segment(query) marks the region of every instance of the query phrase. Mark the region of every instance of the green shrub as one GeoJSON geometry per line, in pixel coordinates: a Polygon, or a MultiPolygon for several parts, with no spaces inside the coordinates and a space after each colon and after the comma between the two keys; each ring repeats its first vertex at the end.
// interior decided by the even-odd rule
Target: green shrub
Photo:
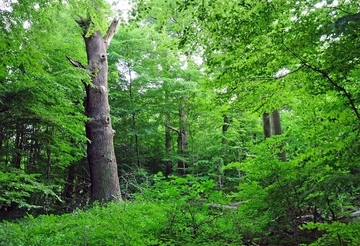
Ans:
{"type": "Polygon", "coordinates": [[[65,214],[61,216],[47,215],[40,216],[37,218],[30,217],[15,223],[5,223],[1,224],[0,229],[1,245],[13,246],[24,245],[157,245],[161,242],[157,239],[162,228],[166,223],[166,217],[162,210],[166,205],[162,204],[140,203],[110,203],[105,206],[95,205],[93,208],[86,211],[76,211],[70,214],[65,214]]]}
{"type": "Polygon", "coordinates": [[[0,224],[0,245],[8,246],[57,245],[65,246],[88,245],[124,245],[128,246],[155,245],[242,245],[242,237],[239,230],[236,211],[223,209],[212,206],[217,201],[221,202],[223,198],[221,193],[213,190],[214,182],[210,180],[198,181],[193,177],[173,177],[171,181],[159,176],[153,189],[146,192],[146,195],[133,202],[124,202],[110,203],[102,205],[96,204],[90,209],[85,211],[77,210],[70,214],[64,214],[60,216],[50,215],[43,215],[36,218],[30,216],[17,222],[4,222],[0,224]]]}
{"type": "Polygon", "coordinates": [[[316,229],[325,232],[320,238],[318,238],[316,242],[309,244],[312,246],[319,246],[340,245],[355,246],[360,245],[360,222],[354,221],[347,224],[336,221],[331,223],[315,223],[311,222],[306,224],[301,227],[301,229],[315,230],[316,229]]]}

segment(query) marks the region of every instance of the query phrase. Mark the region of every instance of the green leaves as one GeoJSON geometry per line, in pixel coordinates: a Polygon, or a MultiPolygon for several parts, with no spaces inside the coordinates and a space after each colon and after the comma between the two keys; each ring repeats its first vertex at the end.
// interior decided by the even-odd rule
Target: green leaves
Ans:
{"type": "Polygon", "coordinates": [[[176,203],[162,202],[133,202],[131,203],[109,203],[104,207],[97,205],[86,211],[76,211],[72,214],[42,216],[35,218],[31,217],[15,223],[0,223],[0,235],[3,243],[10,246],[23,244],[30,245],[80,245],[84,244],[93,245],[145,245],[191,244],[193,243],[207,245],[223,245],[229,241],[236,245],[241,245],[241,236],[237,231],[234,213],[218,214],[209,214],[195,207],[183,207],[176,203]]]}
{"type": "Polygon", "coordinates": [[[52,209],[58,198],[48,187],[52,186],[59,197],[62,192],[61,188],[64,183],[64,170],[71,163],[83,158],[85,150],[86,138],[84,132],[84,123],[87,119],[83,115],[83,108],[82,103],[84,92],[82,81],[87,81],[88,75],[85,71],[73,70],[66,59],[67,54],[84,60],[85,54],[83,50],[81,36],[75,22],[68,13],[69,5],[63,5],[56,1],[30,1],[20,4],[12,3],[12,11],[3,12],[0,38],[4,41],[0,47],[0,51],[4,54],[0,60],[3,73],[0,77],[0,154],[0,170],[12,170],[1,174],[11,180],[14,174],[18,174],[20,179],[13,179],[14,187],[3,187],[9,190],[7,201],[12,200],[14,207],[24,204],[30,208],[36,208],[40,203],[42,207],[45,199],[50,205],[46,209],[52,209]],[[22,181],[27,176],[29,181],[22,181]],[[22,23],[29,23],[25,27],[22,23]],[[24,186],[17,186],[24,182],[24,186]]]}
{"type": "Polygon", "coordinates": [[[310,222],[300,228],[303,230],[312,230],[316,229],[320,231],[326,231],[327,233],[320,238],[315,242],[308,245],[330,245],[328,244],[336,245],[341,244],[352,245],[356,245],[360,243],[359,238],[359,232],[358,232],[360,224],[356,220],[347,224],[339,222],[327,223],[316,223],[310,222]]]}
{"type": "Polygon", "coordinates": [[[52,190],[47,186],[39,182],[39,174],[27,174],[23,171],[14,169],[4,171],[0,169],[0,207],[5,210],[12,206],[16,206],[19,208],[25,208],[29,209],[38,208],[42,206],[32,204],[32,202],[28,199],[35,193],[41,193],[54,196],[58,198],[52,190]]]}

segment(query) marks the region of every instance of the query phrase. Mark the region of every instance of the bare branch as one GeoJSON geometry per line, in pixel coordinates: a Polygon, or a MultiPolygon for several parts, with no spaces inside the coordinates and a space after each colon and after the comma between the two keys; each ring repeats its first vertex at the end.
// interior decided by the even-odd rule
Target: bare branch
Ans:
{"type": "Polygon", "coordinates": [[[81,64],[82,63],[74,59],[69,56],[66,56],[66,57],[74,67],[83,68],[81,69],[86,69],[86,68],[85,66],[81,64]]]}
{"type": "Polygon", "coordinates": [[[120,21],[116,18],[114,18],[111,23],[107,31],[107,34],[105,35],[104,40],[106,45],[106,49],[108,48],[113,37],[116,31],[117,26],[119,22],[120,21]]]}
{"type": "Polygon", "coordinates": [[[215,208],[230,209],[238,209],[239,205],[243,204],[243,203],[241,200],[240,202],[236,202],[231,204],[226,205],[220,204],[208,204],[211,208],[215,208]]]}
{"type": "Polygon", "coordinates": [[[167,127],[172,130],[178,133],[180,133],[180,130],[176,128],[169,125],[165,124],[165,127],[167,127]]]}

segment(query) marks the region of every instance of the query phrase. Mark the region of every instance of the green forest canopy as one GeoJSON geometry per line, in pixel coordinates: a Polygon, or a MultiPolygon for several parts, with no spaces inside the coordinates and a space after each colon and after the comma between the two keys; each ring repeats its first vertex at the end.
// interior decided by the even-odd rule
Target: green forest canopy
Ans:
{"type": "Polygon", "coordinates": [[[113,223],[124,225],[115,232],[100,226],[94,230],[104,232],[89,238],[88,244],[125,245],[165,245],[168,241],[175,245],[217,245],[216,241],[234,245],[297,245],[301,244],[324,245],[358,245],[360,236],[358,230],[360,155],[359,125],[360,121],[360,71],[358,61],[360,17],[358,4],[354,1],[265,1],[243,0],[236,1],[214,0],[132,0],[128,20],[122,20],[107,51],[109,97],[116,158],[123,201],[107,206],[96,205],[88,211],[91,190],[90,173],[86,157],[88,141],[84,124],[90,120],[84,114],[85,85],[91,86],[91,79],[97,73],[71,65],[66,57],[72,57],[82,64],[86,64],[87,58],[79,20],[92,20],[84,37],[90,37],[97,31],[106,32],[112,18],[118,14],[106,2],[86,0],[59,1],[55,0],[13,1],[5,0],[0,5],[0,160],[0,213],[3,220],[47,214],[36,219],[22,219],[18,224],[1,222],[0,233],[9,240],[7,245],[18,245],[31,235],[35,246],[44,235],[50,236],[46,244],[63,244],[63,240],[73,240],[74,244],[82,244],[57,223],[67,224],[74,218],[82,229],[94,221],[106,224],[115,210],[120,214],[113,223]],[[152,217],[138,227],[131,223],[132,216],[147,217],[146,209],[153,211],[152,217]],[[19,236],[8,234],[10,230],[25,230],[19,236]],[[28,223],[37,224],[36,231],[27,231],[28,223]],[[133,234],[126,234],[125,226],[135,229],[133,234]],[[49,233],[46,228],[56,228],[57,233],[49,233]],[[63,214],[54,218],[48,214],[63,214]],[[105,236],[109,241],[101,241],[105,236]]]}

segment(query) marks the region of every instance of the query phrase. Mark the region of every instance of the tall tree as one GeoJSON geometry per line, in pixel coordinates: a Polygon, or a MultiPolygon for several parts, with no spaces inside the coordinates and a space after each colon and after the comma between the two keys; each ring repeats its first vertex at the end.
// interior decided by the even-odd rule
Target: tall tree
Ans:
{"type": "MultiPolygon", "coordinates": [[[[108,98],[108,82],[107,80],[108,72],[107,51],[119,21],[115,17],[110,25],[104,37],[100,30],[92,31],[91,24],[93,20],[90,18],[82,18],[77,21],[83,31],[83,35],[86,47],[88,65],[86,68],[90,73],[91,79],[91,84],[85,84],[86,92],[86,97],[84,103],[86,115],[90,119],[86,124],[86,134],[89,140],[87,151],[87,155],[89,164],[91,180],[91,199],[94,201],[108,201],[121,199],[121,194],[118,175],[116,159],[114,149],[113,139],[115,132],[111,126],[110,108],[108,98]]],[[[80,62],[68,57],[69,61],[75,66],[81,68],[85,68],[80,62]]]]}

